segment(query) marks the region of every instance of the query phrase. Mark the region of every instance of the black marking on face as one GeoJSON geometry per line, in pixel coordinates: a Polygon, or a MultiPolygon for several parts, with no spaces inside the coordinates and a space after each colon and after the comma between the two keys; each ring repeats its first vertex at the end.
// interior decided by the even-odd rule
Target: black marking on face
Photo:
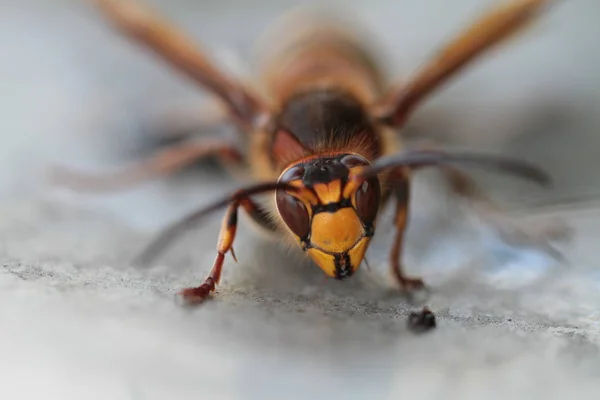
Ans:
{"type": "Polygon", "coordinates": [[[310,188],[317,184],[327,184],[336,180],[340,180],[343,187],[348,182],[349,172],[353,167],[370,165],[368,161],[362,157],[355,154],[342,153],[331,156],[325,156],[317,157],[298,163],[291,167],[280,177],[279,182],[290,182],[296,180],[300,180],[304,186],[310,188]]]}
{"type": "Polygon", "coordinates": [[[370,238],[374,236],[375,232],[375,228],[373,224],[371,223],[364,223],[363,221],[363,224],[365,232],[364,236],[368,238],[370,238]]]}
{"type": "MultiPolygon", "coordinates": [[[[342,189],[347,183],[350,169],[359,166],[369,165],[367,159],[355,154],[342,153],[331,156],[316,157],[299,163],[289,168],[280,178],[278,182],[288,182],[301,180],[303,185],[309,190],[313,188],[314,184],[328,184],[339,179],[342,189]]],[[[344,198],[337,202],[322,204],[311,205],[312,214],[310,224],[312,224],[312,216],[323,212],[334,213],[343,208],[354,208],[351,198],[344,198]]],[[[343,279],[353,274],[348,254],[334,254],[334,260],[336,267],[336,279],[343,279]]],[[[299,239],[302,250],[306,251],[312,247],[310,239],[312,227],[310,227],[305,234],[294,232],[299,239]]],[[[373,237],[375,232],[373,221],[365,221],[361,220],[364,230],[364,237],[373,237]]],[[[278,202],[279,213],[286,212],[286,208],[280,208],[285,204],[278,202]]],[[[277,198],[289,196],[282,191],[277,191],[277,198]]],[[[286,221],[289,227],[291,221],[286,221]]],[[[291,215],[298,210],[291,211],[291,215]]]]}
{"type": "Polygon", "coordinates": [[[308,161],[304,165],[304,174],[302,178],[302,182],[305,186],[309,187],[319,183],[328,183],[338,179],[342,181],[342,185],[346,183],[349,175],[349,170],[345,165],[340,162],[341,157],[339,155],[334,157],[321,157],[308,161]]]}
{"type": "Polygon", "coordinates": [[[353,270],[351,264],[349,255],[346,253],[339,253],[334,255],[335,275],[335,279],[340,280],[350,277],[353,273],[353,270]]]}
{"type": "Polygon", "coordinates": [[[350,199],[344,199],[338,202],[325,204],[319,204],[312,206],[313,215],[323,212],[335,213],[337,211],[343,208],[353,207],[352,206],[350,199]]]}
{"type": "Polygon", "coordinates": [[[310,242],[310,237],[308,236],[304,238],[302,238],[300,239],[301,247],[302,251],[306,251],[313,247],[310,242]]]}

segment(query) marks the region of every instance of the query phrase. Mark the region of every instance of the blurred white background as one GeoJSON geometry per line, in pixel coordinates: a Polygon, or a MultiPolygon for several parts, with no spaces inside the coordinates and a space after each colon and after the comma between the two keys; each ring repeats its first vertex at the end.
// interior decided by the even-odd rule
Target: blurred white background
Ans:
{"type": "MultiPolygon", "coordinates": [[[[5,193],[46,193],[50,190],[41,174],[47,165],[58,162],[83,168],[114,169],[140,155],[145,144],[143,128],[160,112],[204,99],[205,93],[111,29],[84,1],[39,1],[2,2],[0,16],[0,40],[5,61],[0,65],[0,82],[3,117],[0,121],[3,144],[0,149],[2,188],[5,193]]],[[[552,203],[600,195],[600,176],[596,172],[600,164],[600,75],[599,26],[600,4],[594,0],[561,1],[530,30],[467,68],[463,73],[429,99],[410,121],[406,131],[474,149],[508,152],[540,164],[557,179],[552,193],[527,186],[526,192],[512,182],[497,181],[494,189],[501,198],[541,203],[552,203]]],[[[328,3],[355,15],[378,43],[391,77],[405,77],[460,28],[496,2],[489,0],[434,1],[351,1],[328,3]]],[[[252,76],[253,46],[265,29],[287,10],[305,2],[289,1],[147,1],[196,39],[228,70],[252,76]]],[[[96,197],[76,197],[96,206],[109,209],[137,224],[148,224],[158,216],[171,219],[176,209],[200,203],[201,187],[172,187],[165,182],[146,184],[125,193],[96,197]]]]}

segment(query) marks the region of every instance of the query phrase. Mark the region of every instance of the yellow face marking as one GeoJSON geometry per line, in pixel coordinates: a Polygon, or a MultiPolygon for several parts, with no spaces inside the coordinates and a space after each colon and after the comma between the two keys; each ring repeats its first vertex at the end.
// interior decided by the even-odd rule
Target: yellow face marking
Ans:
{"type": "Polygon", "coordinates": [[[364,230],[360,220],[354,209],[348,207],[340,209],[334,213],[326,212],[319,213],[313,216],[311,235],[311,244],[328,252],[335,253],[347,252],[364,234],[364,230]]]}
{"type": "MultiPolygon", "coordinates": [[[[331,179],[324,183],[322,178],[317,179],[310,187],[304,187],[304,180],[297,178],[302,175],[306,178],[307,171],[313,173],[314,165],[299,165],[303,162],[316,157],[308,157],[289,167],[281,174],[288,183],[302,189],[292,195],[302,202],[307,210],[301,209],[303,215],[308,214],[306,222],[310,224],[308,234],[298,238],[298,233],[294,234],[299,243],[310,257],[323,271],[327,276],[342,279],[351,275],[359,267],[362,262],[370,241],[370,237],[365,237],[366,232],[363,223],[356,210],[356,205],[352,202],[353,207],[348,207],[349,200],[360,186],[366,181],[356,175],[363,167],[350,167],[350,182],[344,186],[342,181],[332,173],[331,179]],[[344,204],[339,204],[345,199],[344,204]],[[308,243],[303,241],[308,239],[308,243]]],[[[288,213],[285,217],[288,224],[295,225],[294,217],[288,213]]],[[[288,211],[286,208],[279,211],[288,211]]],[[[284,201],[280,197],[278,201],[284,201]]],[[[308,230],[303,228],[303,232],[308,230]]]]}
{"type": "Polygon", "coordinates": [[[232,214],[237,206],[231,205],[228,210],[228,212],[224,215],[217,245],[217,251],[222,252],[227,252],[232,247],[236,233],[237,229],[237,224],[230,224],[230,218],[232,214]]]}
{"type": "Polygon", "coordinates": [[[353,271],[357,270],[362,262],[367,249],[370,242],[370,238],[365,237],[359,241],[351,250],[349,250],[348,254],[350,258],[350,263],[353,271]]]}
{"type": "Polygon", "coordinates": [[[356,167],[351,169],[351,170],[348,182],[345,187],[342,194],[344,198],[350,198],[358,189],[363,183],[365,179],[357,177],[361,170],[362,172],[362,167],[356,167]]]}
{"type": "MultiPolygon", "coordinates": [[[[316,248],[312,248],[306,251],[311,258],[328,277],[336,278],[335,256],[316,248]]],[[[370,238],[363,238],[352,248],[347,252],[350,259],[350,267],[353,272],[357,270],[362,262],[370,240],[370,238]]]]}
{"type": "Polygon", "coordinates": [[[302,182],[298,180],[288,182],[289,185],[302,189],[295,192],[294,196],[302,200],[306,204],[315,206],[319,204],[319,200],[310,190],[306,189],[302,182]]]}
{"type": "Polygon", "coordinates": [[[312,186],[318,196],[321,203],[325,205],[331,203],[335,203],[341,201],[342,190],[341,185],[341,181],[337,179],[328,183],[319,183],[312,186]]]}
{"type": "Polygon", "coordinates": [[[318,249],[312,248],[306,251],[316,264],[324,271],[326,275],[330,277],[335,278],[335,267],[334,256],[330,254],[325,253],[318,249]]]}

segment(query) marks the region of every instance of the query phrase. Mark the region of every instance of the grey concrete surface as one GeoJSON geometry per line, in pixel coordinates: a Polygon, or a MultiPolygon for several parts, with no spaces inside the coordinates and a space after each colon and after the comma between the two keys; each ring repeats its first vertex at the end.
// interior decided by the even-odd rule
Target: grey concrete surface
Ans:
{"type": "Polygon", "coordinates": [[[511,249],[487,240],[484,231],[473,226],[448,222],[435,230],[426,228],[428,217],[416,212],[408,240],[410,272],[420,271],[432,289],[426,301],[438,317],[438,329],[422,336],[406,330],[406,316],[423,303],[404,299],[389,288],[381,253],[385,240],[378,240],[369,255],[371,270],[364,269],[350,282],[325,281],[317,268],[285,258],[285,252],[249,238],[247,224],[241,227],[242,244],[236,248],[240,263],[227,261],[223,283],[214,299],[195,311],[181,308],[172,300],[176,290],[201,280],[210,263],[217,219],[193,234],[166,255],[156,267],[145,271],[128,266],[128,261],[149,237],[103,214],[21,200],[3,203],[1,297],[1,398],[25,399],[34,398],[79,399],[250,398],[395,398],[406,396],[428,399],[452,398],[471,399],[521,398],[525,399],[596,398],[600,388],[599,285],[596,252],[600,214],[596,205],[558,214],[570,221],[576,230],[571,247],[567,245],[568,262],[560,263],[528,249],[511,249]]]}
{"type": "MultiPolygon", "coordinates": [[[[394,291],[386,275],[386,223],[367,256],[371,266],[346,283],[325,280],[317,268],[272,243],[261,240],[243,220],[236,245],[239,264],[227,258],[222,285],[214,299],[196,310],[183,309],[172,300],[177,289],[200,282],[212,262],[220,215],[216,215],[169,250],[152,269],[133,268],[129,261],[162,225],[236,185],[210,170],[195,170],[177,179],[152,182],[122,193],[100,196],[80,195],[50,187],[43,179],[44,166],[58,161],[83,168],[109,169],[145,151],[137,131],[149,113],[184,102],[202,100],[202,94],[115,36],[82,4],[59,0],[43,3],[30,1],[1,3],[0,41],[6,58],[0,67],[2,111],[0,259],[0,399],[199,399],[304,399],[308,398],[393,399],[408,397],[423,399],[597,399],[600,392],[600,281],[597,243],[600,237],[597,166],[600,87],[597,44],[599,4],[596,0],[564,2],[524,39],[474,67],[429,102],[413,119],[409,130],[460,145],[522,155],[545,166],[556,178],[556,186],[548,192],[483,175],[481,180],[503,204],[516,207],[512,220],[528,231],[559,217],[574,229],[571,240],[555,244],[566,258],[558,262],[536,247],[505,245],[469,206],[447,195],[433,172],[418,176],[407,246],[407,269],[424,277],[432,289],[428,298],[409,301],[394,291]],[[407,314],[427,303],[438,316],[438,329],[422,336],[406,330],[407,314]]],[[[490,2],[473,0],[448,3],[438,0],[427,2],[349,2],[389,53],[391,71],[411,71],[444,37],[490,2]]],[[[201,41],[225,64],[239,69],[231,54],[250,61],[250,46],[269,23],[294,2],[195,2],[152,1],[201,41]]]]}

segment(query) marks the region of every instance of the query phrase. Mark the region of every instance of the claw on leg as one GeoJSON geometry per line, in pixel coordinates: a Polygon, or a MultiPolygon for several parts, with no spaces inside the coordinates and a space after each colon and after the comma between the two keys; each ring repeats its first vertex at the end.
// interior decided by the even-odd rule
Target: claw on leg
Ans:
{"type": "Polygon", "coordinates": [[[234,259],[237,263],[237,258],[233,249],[233,244],[237,230],[238,214],[238,210],[240,206],[246,211],[251,218],[260,223],[266,224],[265,227],[270,227],[266,222],[268,219],[268,215],[265,210],[249,198],[245,198],[234,202],[229,206],[227,213],[224,216],[217,248],[217,256],[209,273],[203,283],[197,287],[187,288],[178,293],[185,304],[192,305],[201,303],[209,297],[215,290],[220,281],[225,256],[229,251],[234,259]]]}
{"type": "Polygon", "coordinates": [[[208,298],[210,294],[216,290],[216,286],[220,280],[225,253],[219,252],[216,258],[212,268],[205,280],[200,286],[184,289],[179,293],[185,304],[189,305],[198,304],[202,302],[208,298]]]}
{"type": "Polygon", "coordinates": [[[197,304],[202,302],[207,299],[211,292],[213,292],[216,288],[215,282],[211,278],[207,278],[203,284],[197,287],[193,288],[187,288],[181,291],[179,294],[183,299],[186,304],[197,304]]]}
{"type": "Polygon", "coordinates": [[[185,289],[180,293],[187,304],[193,304],[202,302],[216,289],[216,285],[219,283],[223,264],[226,253],[232,251],[232,246],[234,241],[237,228],[237,213],[239,205],[239,201],[232,203],[224,217],[217,249],[218,252],[212,268],[204,282],[199,287],[185,289]]]}

